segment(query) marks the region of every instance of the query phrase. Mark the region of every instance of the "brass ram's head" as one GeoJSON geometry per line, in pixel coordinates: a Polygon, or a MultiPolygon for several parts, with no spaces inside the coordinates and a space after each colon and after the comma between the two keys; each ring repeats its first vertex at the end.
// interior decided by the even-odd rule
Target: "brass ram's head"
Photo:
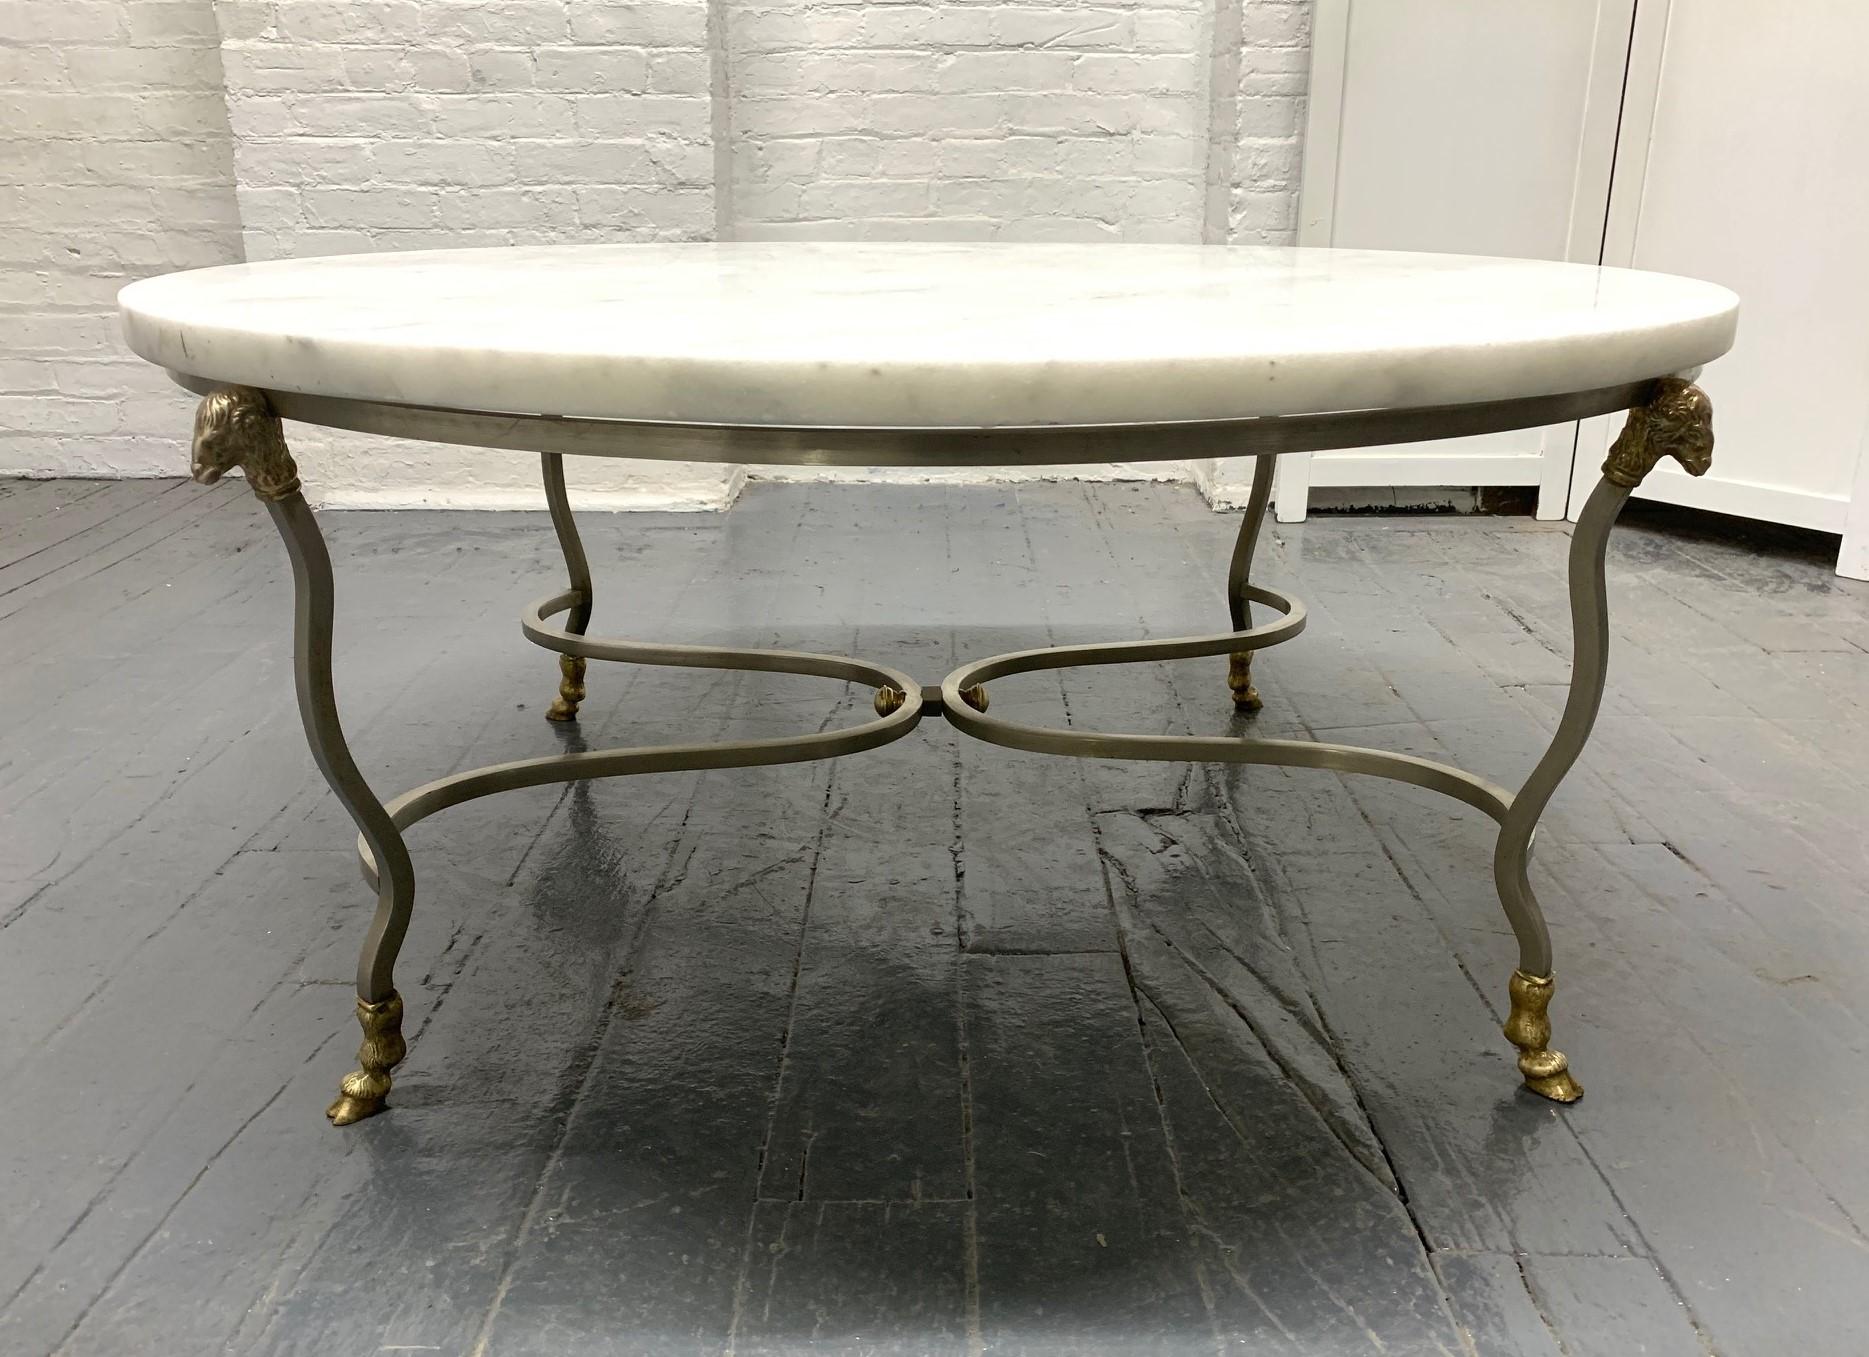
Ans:
{"type": "Polygon", "coordinates": [[[1650,404],[1648,436],[1651,450],[1657,459],[1662,456],[1672,456],[1691,476],[1702,476],[1710,469],[1714,445],[1712,402],[1698,386],[1678,379],[1668,379],[1650,404]]]}
{"type": "Polygon", "coordinates": [[[191,476],[199,484],[212,485],[236,465],[244,470],[255,493],[263,499],[277,500],[297,489],[299,481],[295,465],[285,443],[278,420],[261,392],[247,387],[227,387],[211,393],[200,402],[195,418],[191,459],[191,476]]]}

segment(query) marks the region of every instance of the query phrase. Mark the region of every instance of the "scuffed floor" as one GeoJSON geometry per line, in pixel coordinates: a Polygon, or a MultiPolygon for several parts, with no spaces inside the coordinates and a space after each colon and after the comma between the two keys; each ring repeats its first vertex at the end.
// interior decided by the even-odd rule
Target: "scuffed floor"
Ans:
{"type": "MultiPolygon", "coordinates": [[[[521,792],[456,808],[412,831],[419,901],[400,970],[412,1044],[386,1116],[335,1132],[321,1115],[358,1039],[347,989],[369,912],[343,817],[309,763],[292,708],[287,567],[265,517],[239,484],[0,482],[0,1351],[10,1354],[1136,1353],[1597,1355],[1860,1354],[1869,1317],[1869,1082],[1860,1079],[1869,991],[1869,587],[1835,580],[1819,543],[1790,534],[1715,537],[1706,522],[1637,506],[1612,547],[1613,672],[1598,735],[1546,818],[1533,871],[1558,943],[1557,1037],[1589,1095],[1567,1111],[1522,1095],[1498,1024],[1514,950],[1490,888],[1490,824],[1425,791],[1318,772],[1059,761],[970,742],[936,719],[896,746],[830,764],[643,778],[521,792]]],[[[590,517],[599,632],[836,650],[889,660],[932,682],[961,660],[1032,645],[1218,629],[1233,524],[1175,485],[753,488],[729,515],[590,517]]],[[[826,681],[592,665],[581,727],[546,724],[556,665],[518,636],[517,609],[561,578],[544,515],[328,514],[339,579],[339,694],[360,760],[379,791],[554,747],[781,734],[863,719],[863,697],[826,681]]],[[[1519,519],[1322,519],[1272,532],[1262,576],[1311,605],[1310,630],[1261,659],[1259,729],[1421,752],[1515,784],[1543,747],[1567,681],[1566,529],[1519,519]]],[[[1018,678],[993,685],[994,713],[1112,730],[1237,731],[1217,660],[1018,678]]]]}

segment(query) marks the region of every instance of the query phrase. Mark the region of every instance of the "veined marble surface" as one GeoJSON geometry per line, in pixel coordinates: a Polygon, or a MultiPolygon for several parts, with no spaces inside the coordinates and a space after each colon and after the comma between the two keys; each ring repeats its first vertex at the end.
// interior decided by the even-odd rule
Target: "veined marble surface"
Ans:
{"type": "Polygon", "coordinates": [[[292,392],[489,411],[698,423],[891,427],[1154,423],[1461,403],[1585,390],[1663,375],[1705,364],[1731,347],[1739,302],[1726,288],[1675,276],[1570,264],[1371,251],[1142,245],[744,244],[531,247],[337,256],[210,268],[135,283],[119,294],[129,346],[154,363],[196,377],[292,392]]]}

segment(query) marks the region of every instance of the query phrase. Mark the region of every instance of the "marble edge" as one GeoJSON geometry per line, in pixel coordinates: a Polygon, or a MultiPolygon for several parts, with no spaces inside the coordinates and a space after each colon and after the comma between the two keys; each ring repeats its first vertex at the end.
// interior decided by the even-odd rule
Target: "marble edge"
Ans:
{"type": "Polygon", "coordinates": [[[704,355],[618,356],[549,350],[431,349],[417,390],[395,380],[406,347],[365,338],[309,341],[177,318],[161,305],[165,281],[212,270],[191,270],[128,283],[117,294],[119,321],[129,349],[158,366],[205,381],[340,399],[494,413],[531,413],[701,427],[931,429],[1134,426],[1418,408],[1562,394],[1635,382],[1703,366],[1729,351],[1736,335],[1741,299],[1720,285],[1669,274],[1699,289],[1699,309],[1622,331],[1586,328],[1484,346],[1486,373],[1461,372],[1446,343],[1194,356],[1156,355],[1059,363],[1027,358],[885,363],[864,359],[797,360],[704,355]],[[310,342],[346,373],[312,381],[291,371],[279,351],[310,342]],[[744,403],[769,402],[766,411],[711,412],[692,406],[692,394],[731,385],[744,403]],[[1081,410],[1080,419],[1032,417],[1033,406],[1081,410]],[[1138,387],[1169,389],[1152,402],[1133,395],[1138,387]],[[924,407],[905,411],[903,398],[922,389],[924,407]],[[1119,368],[1127,379],[1116,396],[1107,374],[1119,368]],[[1533,368],[1556,370],[1538,379],[1533,368]]]}

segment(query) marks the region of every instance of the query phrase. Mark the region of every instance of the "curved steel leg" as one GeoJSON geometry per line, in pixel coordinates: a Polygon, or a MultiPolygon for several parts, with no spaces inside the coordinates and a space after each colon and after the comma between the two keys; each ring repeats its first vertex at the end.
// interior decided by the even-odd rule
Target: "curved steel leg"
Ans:
{"type": "Polygon", "coordinates": [[[295,678],[301,719],[316,764],[368,844],[379,869],[378,906],[357,967],[357,1013],[365,1035],[359,1054],[360,1069],[347,1076],[326,1116],[340,1126],[382,1111],[391,1083],[388,1072],[407,1051],[401,1033],[402,1002],[393,985],[393,964],[407,928],[413,897],[413,869],[402,836],[357,769],[338,718],[332,675],[333,587],[329,555],[315,518],[305,501],[278,420],[259,391],[232,386],[206,396],[196,412],[192,475],[200,483],[211,484],[234,465],[242,466],[257,497],[264,502],[285,545],[292,567],[295,591],[295,678]]]}
{"type": "Polygon", "coordinates": [[[1662,456],[1672,456],[1692,475],[1703,475],[1712,462],[1711,404],[1701,390],[1684,380],[1669,378],[1657,383],[1647,402],[1631,411],[1625,428],[1610,450],[1603,477],[1588,498],[1573,532],[1568,560],[1574,652],[1570,693],[1551,744],[1509,807],[1502,822],[1494,859],[1495,884],[1520,947],[1520,960],[1510,984],[1512,1004],[1504,1035],[1520,1050],[1518,1063],[1528,1089],[1554,1101],[1573,1102],[1583,1095],[1562,1053],[1549,1049],[1550,1027],[1546,1012],[1553,990],[1552,942],[1527,874],[1529,851],[1537,823],[1556,788],[1581,754],[1600,708],[1607,671],[1609,634],[1604,565],[1610,531],[1629,495],[1662,456]]]}
{"type": "MultiPolygon", "coordinates": [[[[565,560],[570,588],[576,596],[565,630],[583,636],[589,624],[594,598],[592,577],[568,501],[561,454],[545,453],[541,455],[544,488],[553,525],[565,560]]],[[[577,719],[580,704],[585,696],[586,658],[563,653],[560,657],[561,679],[558,695],[547,712],[547,719],[556,722],[568,722],[577,719]]]]}
{"type": "MultiPolygon", "coordinates": [[[[1246,631],[1252,626],[1249,594],[1251,567],[1259,535],[1271,495],[1276,457],[1260,456],[1255,459],[1254,479],[1231,560],[1228,578],[1228,599],[1232,626],[1235,631],[1246,631]]],[[[1228,682],[1236,711],[1250,714],[1261,709],[1263,703],[1252,681],[1253,651],[1236,651],[1229,655],[1228,682]]]]}

